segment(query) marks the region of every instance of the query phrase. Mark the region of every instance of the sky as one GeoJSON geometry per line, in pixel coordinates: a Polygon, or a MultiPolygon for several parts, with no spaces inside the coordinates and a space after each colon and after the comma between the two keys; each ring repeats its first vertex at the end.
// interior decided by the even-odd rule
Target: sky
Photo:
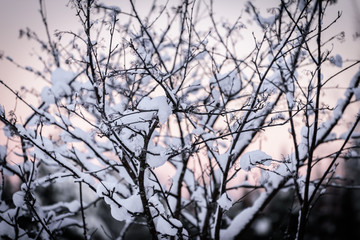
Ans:
{"type": "MultiPolygon", "coordinates": [[[[19,30],[28,27],[37,32],[40,38],[44,38],[46,36],[39,12],[39,0],[0,0],[0,28],[1,32],[0,43],[0,53],[4,56],[0,62],[0,79],[17,91],[23,94],[22,86],[27,86],[31,89],[35,89],[40,92],[42,87],[46,85],[44,81],[15,66],[3,58],[8,55],[21,65],[33,67],[39,66],[35,55],[41,52],[34,41],[29,41],[25,38],[19,38],[19,30]]],[[[330,8],[327,14],[329,18],[337,17],[338,11],[342,12],[342,17],[332,28],[331,35],[345,30],[345,41],[334,46],[334,52],[341,54],[344,60],[349,59],[360,59],[360,37],[355,41],[354,36],[357,31],[360,35],[360,0],[338,0],[338,3],[330,8]]],[[[71,30],[76,31],[80,26],[72,8],[69,6],[69,0],[45,0],[46,13],[51,35],[56,30],[71,30]]],[[[214,6],[218,19],[227,18],[231,21],[236,19],[243,9],[245,0],[214,0],[214,6]]],[[[0,104],[5,107],[6,113],[11,110],[15,110],[19,121],[24,123],[26,114],[31,112],[28,107],[16,100],[13,94],[2,86],[0,86],[0,104]]],[[[262,0],[253,1],[254,5],[263,7],[262,11],[266,12],[266,8],[280,1],[272,0],[268,1],[262,0]]],[[[356,67],[341,76],[337,81],[349,80],[358,67],[356,67]]],[[[105,0],[108,4],[113,5],[119,3],[121,7],[125,7],[126,0],[117,1],[113,0],[105,0]]],[[[147,11],[145,3],[150,1],[136,0],[137,5],[143,7],[138,11],[147,11]]],[[[25,94],[26,98],[37,107],[39,103],[37,99],[32,99],[30,94],[25,94]]]]}
{"type": "MultiPolygon", "coordinates": [[[[40,37],[44,37],[45,33],[39,12],[39,0],[0,0],[0,27],[1,31],[0,44],[0,52],[5,56],[9,56],[19,63],[26,66],[36,66],[36,59],[33,53],[40,53],[35,43],[24,38],[19,39],[19,30],[28,27],[37,32],[40,37]]],[[[334,50],[340,52],[344,59],[349,59],[360,58],[360,46],[359,41],[354,41],[354,35],[356,32],[360,33],[360,0],[339,0],[335,7],[330,7],[329,16],[333,17],[337,15],[337,10],[343,13],[341,19],[334,25],[332,33],[345,31],[345,42],[339,46],[335,46],[334,50]]],[[[51,34],[58,29],[63,30],[68,29],[77,30],[78,22],[73,10],[68,5],[69,0],[46,0],[45,3],[47,16],[51,34]]],[[[19,69],[4,59],[0,61],[0,79],[16,90],[20,90],[22,85],[32,86],[38,89],[43,83],[38,81],[34,84],[34,76],[24,71],[19,69]]],[[[214,8],[216,9],[219,19],[225,17],[230,19],[235,19],[242,10],[245,0],[214,0],[214,8]]],[[[9,110],[13,110],[15,106],[15,99],[5,87],[0,87],[0,102],[9,110]]],[[[262,6],[266,9],[267,7],[280,1],[273,0],[267,1],[262,0],[252,1],[258,6],[262,6]]],[[[120,3],[121,8],[127,1],[105,0],[105,2],[111,4],[120,3]]],[[[150,1],[136,0],[140,7],[145,5],[143,3],[150,1]]],[[[18,109],[22,109],[21,104],[17,104],[18,109]]],[[[140,9],[145,11],[148,9],[140,9]]]]}

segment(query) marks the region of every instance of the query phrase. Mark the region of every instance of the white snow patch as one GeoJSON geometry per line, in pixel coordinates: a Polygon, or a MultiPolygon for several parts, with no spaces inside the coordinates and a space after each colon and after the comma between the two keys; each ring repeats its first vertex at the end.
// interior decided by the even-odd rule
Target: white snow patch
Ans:
{"type": "Polygon", "coordinates": [[[169,104],[166,96],[159,96],[152,99],[148,97],[143,98],[139,104],[138,105],[138,109],[143,110],[152,110],[157,111],[157,115],[159,119],[160,123],[164,124],[172,113],[172,108],[170,104],[169,104]]]}
{"type": "Polygon", "coordinates": [[[61,68],[58,68],[54,70],[51,75],[51,81],[53,85],[52,87],[52,91],[56,97],[60,97],[65,94],[70,95],[71,95],[71,91],[70,84],[69,86],[70,81],[74,79],[76,75],[72,72],[66,71],[65,70],[61,68]]]}
{"type": "Polygon", "coordinates": [[[165,153],[166,152],[164,148],[160,146],[150,146],[149,144],[149,151],[146,156],[147,156],[147,163],[148,163],[150,167],[154,167],[155,168],[161,166],[166,163],[167,157],[165,153]]]}
{"type": "Polygon", "coordinates": [[[336,66],[340,68],[342,67],[343,62],[342,57],[338,54],[336,54],[335,57],[333,55],[330,59],[330,62],[336,66]]]}
{"type": "Polygon", "coordinates": [[[158,198],[158,196],[157,195],[153,195],[148,201],[149,202],[149,206],[152,207],[149,209],[155,208],[154,214],[158,213],[163,214],[165,213],[165,209],[163,205],[158,198]]]}
{"type": "Polygon", "coordinates": [[[48,104],[50,104],[55,103],[55,99],[54,94],[51,89],[50,87],[46,86],[42,89],[41,93],[41,97],[42,101],[48,104]]]}
{"type": "Polygon", "coordinates": [[[65,207],[69,209],[70,212],[77,212],[80,208],[81,206],[79,201],[77,200],[73,200],[72,202],[64,203],[65,207]]]}
{"type": "Polygon", "coordinates": [[[221,208],[225,210],[229,210],[232,206],[233,204],[233,200],[227,193],[223,193],[219,199],[218,198],[217,202],[221,208]]]}
{"type": "Polygon", "coordinates": [[[240,160],[240,166],[244,171],[248,171],[252,168],[255,167],[256,164],[263,164],[267,166],[269,166],[271,163],[272,157],[260,150],[256,150],[254,151],[248,152],[243,155],[240,160]]]}
{"type": "Polygon", "coordinates": [[[126,199],[122,199],[120,200],[118,199],[119,202],[124,208],[133,213],[139,213],[143,212],[143,207],[142,202],[140,196],[141,195],[135,194],[126,199]]]}
{"type": "Polygon", "coordinates": [[[123,221],[132,219],[131,215],[130,215],[124,207],[119,207],[118,205],[114,204],[110,204],[111,210],[111,214],[113,218],[119,221],[123,221]]]}
{"type": "Polygon", "coordinates": [[[14,205],[17,207],[21,207],[23,206],[25,202],[24,198],[25,196],[25,192],[22,191],[18,191],[14,193],[12,197],[14,205]]]}
{"type": "Polygon", "coordinates": [[[225,95],[233,95],[240,91],[242,87],[242,84],[240,78],[239,79],[236,72],[231,72],[223,81],[219,82],[221,83],[221,88],[225,95]]]}
{"type": "MultiPolygon", "coordinates": [[[[164,234],[172,236],[175,236],[177,234],[178,230],[178,229],[173,226],[161,216],[159,216],[158,219],[156,226],[156,230],[161,233],[164,234]]],[[[175,220],[177,219],[172,219],[175,220]]],[[[172,222],[173,224],[173,221],[172,222]]]]}
{"type": "Polygon", "coordinates": [[[360,99],[360,87],[356,87],[358,88],[354,88],[353,90],[355,97],[356,101],[359,101],[360,99]]]}

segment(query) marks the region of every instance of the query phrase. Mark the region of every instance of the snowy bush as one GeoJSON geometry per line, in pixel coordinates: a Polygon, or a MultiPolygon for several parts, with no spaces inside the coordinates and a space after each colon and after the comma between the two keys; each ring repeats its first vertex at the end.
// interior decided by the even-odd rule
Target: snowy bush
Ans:
{"type": "MultiPolygon", "coordinates": [[[[22,122],[1,106],[0,118],[5,136],[17,143],[16,158],[9,158],[11,148],[7,140],[0,148],[2,185],[0,231],[1,236],[8,239],[64,239],[68,238],[99,239],[129,239],[135,228],[143,230],[142,236],[158,239],[234,239],[242,235],[255,223],[260,232],[269,232],[270,222],[260,214],[274,197],[282,193],[290,193],[293,200],[292,210],[298,214],[297,230],[292,236],[302,240],[313,205],[334,182],[339,161],[352,149],[351,140],[357,136],[355,129],[360,119],[359,113],[348,111],[353,105],[357,107],[360,71],[350,80],[342,83],[347,85],[344,94],[335,105],[325,104],[335,77],[351,67],[356,68],[359,62],[344,60],[339,54],[331,52],[331,41],[322,38],[339,16],[329,22],[323,20],[330,1],[282,1],[268,14],[262,12],[249,2],[234,23],[217,18],[212,1],[170,1],[159,4],[155,1],[145,17],[141,9],[141,3],[132,1],[119,7],[110,6],[100,1],[71,0],[69,6],[79,19],[79,33],[60,29],[45,40],[38,39],[30,29],[26,30],[29,38],[41,44],[44,49],[44,70],[24,69],[49,83],[35,94],[40,103],[37,107],[28,103],[25,97],[9,87],[6,80],[0,83],[31,109],[32,113],[22,122]],[[261,148],[259,143],[269,129],[288,128],[288,134],[278,138],[288,138],[287,153],[280,159],[261,148]],[[21,186],[7,198],[5,189],[11,176],[16,176],[21,186]],[[335,68],[336,72],[329,74],[324,71],[324,67],[335,68]],[[321,151],[322,146],[332,146],[321,151]]],[[[40,13],[47,29],[44,6],[40,0],[40,13]]],[[[281,149],[276,140],[270,142],[273,149],[281,149]]],[[[15,63],[10,56],[2,60],[15,63]]]]}

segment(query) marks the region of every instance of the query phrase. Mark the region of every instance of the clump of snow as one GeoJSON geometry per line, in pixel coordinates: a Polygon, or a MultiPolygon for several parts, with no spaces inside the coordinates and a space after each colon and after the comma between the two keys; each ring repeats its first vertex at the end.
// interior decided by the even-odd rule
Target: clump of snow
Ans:
{"type": "Polygon", "coordinates": [[[229,210],[232,206],[233,204],[233,200],[227,193],[223,193],[219,199],[218,198],[217,202],[221,208],[225,210],[229,210]]]}
{"type": "Polygon", "coordinates": [[[248,152],[243,155],[240,160],[240,166],[244,171],[248,171],[252,168],[255,167],[256,164],[262,164],[268,166],[271,164],[272,159],[273,158],[260,150],[256,150],[254,151],[248,152]]]}
{"type": "Polygon", "coordinates": [[[198,126],[191,132],[194,134],[198,136],[202,135],[202,134],[206,132],[203,130],[204,129],[198,126]]]}
{"type": "MultiPolygon", "coordinates": [[[[259,20],[261,23],[261,24],[269,26],[273,25],[275,21],[276,17],[275,15],[270,16],[266,18],[259,15],[258,14],[259,20]]],[[[257,20],[256,18],[255,20],[257,20]]]]}
{"type": "Polygon", "coordinates": [[[242,84],[240,79],[237,75],[236,72],[231,72],[226,78],[220,82],[222,91],[223,91],[226,96],[231,96],[237,93],[241,90],[242,84]]]}
{"type": "Polygon", "coordinates": [[[299,0],[298,5],[299,11],[301,11],[305,8],[306,4],[306,1],[304,0],[299,0]]]}
{"type": "Polygon", "coordinates": [[[70,84],[69,86],[70,81],[74,79],[76,75],[72,72],[66,71],[65,70],[61,68],[57,68],[52,72],[51,77],[52,87],[52,91],[56,97],[59,97],[65,94],[70,95],[71,95],[71,91],[70,84]]]}
{"type": "Polygon", "coordinates": [[[354,88],[353,90],[355,97],[356,101],[359,101],[360,99],[360,87],[356,87],[358,88],[354,88]]]}
{"type": "Polygon", "coordinates": [[[12,197],[14,205],[17,207],[21,207],[23,206],[25,202],[24,198],[25,196],[25,192],[22,191],[18,191],[14,193],[12,197]]]}
{"type": "Polygon", "coordinates": [[[343,63],[342,57],[338,54],[336,54],[335,57],[333,55],[330,59],[330,62],[336,66],[340,68],[342,67],[342,63],[343,63]]]}
{"type": "Polygon", "coordinates": [[[74,213],[78,211],[79,210],[81,206],[79,201],[77,200],[73,200],[72,202],[64,203],[65,207],[67,207],[68,208],[70,212],[74,212],[74,213]]]}
{"type": "Polygon", "coordinates": [[[72,72],[66,71],[65,70],[61,68],[57,68],[52,72],[51,77],[52,86],[51,88],[47,86],[44,87],[41,92],[41,99],[48,104],[54,103],[56,98],[60,98],[64,95],[71,95],[72,92],[70,87],[70,83],[76,76],[76,74],[72,72]]]}
{"type": "Polygon", "coordinates": [[[289,91],[286,93],[286,96],[287,100],[289,107],[289,108],[293,108],[295,102],[294,99],[294,93],[289,91]]]}
{"type": "MultiPolygon", "coordinates": [[[[350,132],[350,130],[349,130],[345,132],[340,135],[340,138],[345,140],[348,136],[350,132]]],[[[351,137],[354,138],[358,138],[360,137],[360,133],[358,132],[352,132],[351,137]]]]}
{"type": "Polygon", "coordinates": [[[2,105],[0,105],[0,116],[5,116],[5,111],[2,105]]]}
{"type": "Polygon", "coordinates": [[[132,218],[130,214],[128,213],[126,209],[115,204],[110,204],[111,210],[111,214],[113,218],[119,221],[131,220],[130,219],[132,218]]]}
{"type": "MultiPolygon", "coordinates": [[[[18,227],[16,228],[18,231],[19,232],[15,233],[15,228],[7,223],[9,223],[13,222],[8,220],[10,219],[5,219],[7,221],[1,221],[0,224],[0,232],[2,237],[8,237],[8,239],[15,239],[24,240],[28,239],[28,235],[26,233],[22,228],[18,227]]],[[[10,211],[14,210],[15,211],[15,209],[10,209],[4,214],[3,215],[4,219],[7,215],[9,215],[10,211]]],[[[11,216],[12,219],[14,219],[14,216],[11,216]]],[[[15,216],[15,212],[14,213],[15,216]]],[[[9,218],[8,216],[7,218],[9,218]]]]}
{"type": "Polygon", "coordinates": [[[134,152],[135,156],[139,156],[141,153],[143,149],[144,143],[142,136],[136,134],[135,135],[133,131],[127,128],[123,128],[125,129],[122,129],[120,134],[120,138],[132,152],[134,152]]]}
{"type": "Polygon", "coordinates": [[[147,162],[151,168],[152,167],[155,168],[161,166],[166,162],[167,158],[166,153],[164,148],[160,146],[149,146],[149,150],[146,156],[147,156],[147,162]]]}
{"type": "Polygon", "coordinates": [[[214,104],[218,103],[220,100],[220,96],[221,98],[220,92],[215,88],[213,89],[212,90],[211,94],[214,100],[214,104]]]}
{"type": "Polygon", "coordinates": [[[196,187],[198,188],[192,193],[191,198],[193,200],[197,202],[197,203],[201,202],[205,202],[204,193],[204,189],[200,187],[196,187]]]}
{"type": "Polygon", "coordinates": [[[148,202],[150,207],[151,207],[150,209],[154,215],[158,213],[162,214],[165,213],[165,209],[163,205],[160,201],[157,195],[153,195],[153,196],[149,198],[148,202]]]}
{"type": "Polygon", "coordinates": [[[4,159],[7,153],[7,148],[5,146],[1,145],[0,146],[0,160],[4,159]]]}
{"type": "MultiPolygon", "coordinates": [[[[305,197],[305,190],[306,184],[305,186],[305,181],[304,177],[297,179],[298,185],[299,183],[301,197],[304,199],[305,197]]],[[[308,199],[310,198],[313,193],[315,189],[315,185],[311,183],[310,185],[309,183],[308,190],[308,199]]]]}
{"type": "Polygon", "coordinates": [[[170,104],[169,104],[166,96],[159,96],[152,99],[148,97],[143,98],[138,105],[138,109],[143,110],[152,110],[157,111],[157,115],[160,123],[164,124],[172,113],[172,108],[170,104]]]}
{"type": "Polygon", "coordinates": [[[164,217],[159,215],[156,226],[157,231],[161,233],[161,234],[165,234],[170,236],[174,236],[177,234],[178,230],[178,228],[182,227],[182,225],[180,221],[176,219],[172,218],[169,218],[168,221],[164,219],[164,217]]]}
{"type": "Polygon", "coordinates": [[[139,194],[133,194],[133,195],[126,199],[117,199],[117,200],[124,208],[133,213],[139,213],[143,212],[143,207],[141,199],[139,194]]]}

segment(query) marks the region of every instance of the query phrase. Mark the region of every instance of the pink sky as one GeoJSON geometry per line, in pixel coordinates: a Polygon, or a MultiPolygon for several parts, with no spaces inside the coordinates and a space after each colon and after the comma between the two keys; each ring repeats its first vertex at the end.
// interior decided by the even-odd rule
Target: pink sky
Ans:
{"type": "MultiPolygon", "coordinates": [[[[10,56],[19,63],[28,66],[36,67],[36,58],[30,54],[35,52],[39,53],[39,49],[33,41],[29,41],[24,38],[19,39],[19,29],[29,27],[37,32],[40,37],[44,37],[45,33],[39,12],[39,1],[35,0],[4,0],[1,2],[0,15],[0,28],[2,32],[0,40],[0,52],[6,56],[10,56]]],[[[338,10],[343,12],[342,18],[335,25],[331,34],[335,34],[336,32],[345,31],[346,37],[345,42],[334,47],[334,52],[342,53],[343,59],[360,59],[360,47],[359,40],[355,42],[353,36],[356,32],[360,32],[360,0],[338,0],[338,4],[330,8],[329,17],[335,17],[338,10]]],[[[49,26],[52,34],[56,29],[65,30],[77,30],[79,26],[78,22],[74,14],[74,10],[65,5],[70,1],[64,0],[50,1],[44,1],[46,5],[49,26]]],[[[12,87],[16,90],[20,90],[22,85],[33,87],[40,91],[44,81],[37,79],[31,74],[19,69],[5,60],[0,60],[0,79],[12,87]]],[[[235,19],[240,12],[245,1],[227,0],[214,2],[219,17],[225,17],[230,19],[235,19]]],[[[10,92],[1,86],[0,89],[0,103],[5,106],[6,111],[13,110],[15,106],[15,99],[10,92]]],[[[266,4],[270,5],[279,1],[259,1],[253,1],[257,6],[266,4]]],[[[19,102],[17,112],[27,110],[19,102]]],[[[108,1],[106,3],[113,4],[119,3],[119,1],[108,1]]],[[[126,2],[120,1],[120,5],[123,9],[126,2]]],[[[351,71],[345,76],[352,76],[351,71]]],[[[144,2],[138,0],[142,7],[144,2]]],[[[38,103],[34,102],[35,106],[38,103]]]]}
{"type": "MultiPolygon", "coordinates": [[[[35,42],[29,41],[25,38],[19,39],[19,29],[29,27],[37,32],[42,39],[46,36],[39,12],[39,2],[35,0],[3,0],[0,9],[0,27],[2,34],[0,41],[0,50],[5,56],[9,56],[22,65],[33,67],[39,66],[34,53],[41,53],[35,42]]],[[[360,38],[355,42],[353,36],[356,32],[360,32],[360,0],[338,0],[338,4],[330,8],[328,12],[328,17],[332,19],[337,16],[337,11],[343,11],[342,17],[332,28],[331,35],[345,30],[345,41],[341,44],[334,45],[334,53],[340,53],[344,60],[349,59],[360,59],[360,38]]],[[[46,5],[49,26],[52,34],[56,29],[65,30],[71,30],[76,31],[80,26],[73,10],[65,5],[70,1],[64,0],[51,0],[45,1],[46,5]]],[[[20,69],[4,59],[0,61],[0,79],[14,89],[20,91],[22,84],[40,92],[42,87],[46,85],[44,81],[25,71],[20,69]]],[[[28,107],[27,107],[19,101],[15,102],[15,97],[6,89],[0,85],[0,104],[5,107],[6,112],[8,112],[16,107],[16,112],[19,122],[24,122],[26,114],[30,112],[28,107]]],[[[215,4],[214,8],[217,9],[217,18],[225,17],[234,20],[240,12],[245,1],[227,0],[214,0],[215,4]]],[[[356,67],[340,76],[336,81],[341,85],[345,86],[358,67],[356,67]]],[[[286,128],[283,133],[281,129],[271,129],[270,133],[278,135],[286,134],[286,128]]],[[[105,1],[111,5],[119,2],[122,9],[126,8],[124,1],[105,1]]],[[[25,96],[35,107],[40,103],[35,99],[29,98],[29,93],[25,96]]],[[[265,1],[257,1],[253,1],[255,5],[260,5],[264,7],[265,1]]],[[[341,96],[342,92],[337,90],[335,99],[341,96]]],[[[144,6],[143,2],[138,0],[137,2],[139,6],[144,6]]],[[[266,1],[269,5],[280,1],[266,1]]],[[[287,138],[283,138],[284,144],[289,140],[287,138]]],[[[3,137],[1,132],[0,138],[3,137]]]]}

